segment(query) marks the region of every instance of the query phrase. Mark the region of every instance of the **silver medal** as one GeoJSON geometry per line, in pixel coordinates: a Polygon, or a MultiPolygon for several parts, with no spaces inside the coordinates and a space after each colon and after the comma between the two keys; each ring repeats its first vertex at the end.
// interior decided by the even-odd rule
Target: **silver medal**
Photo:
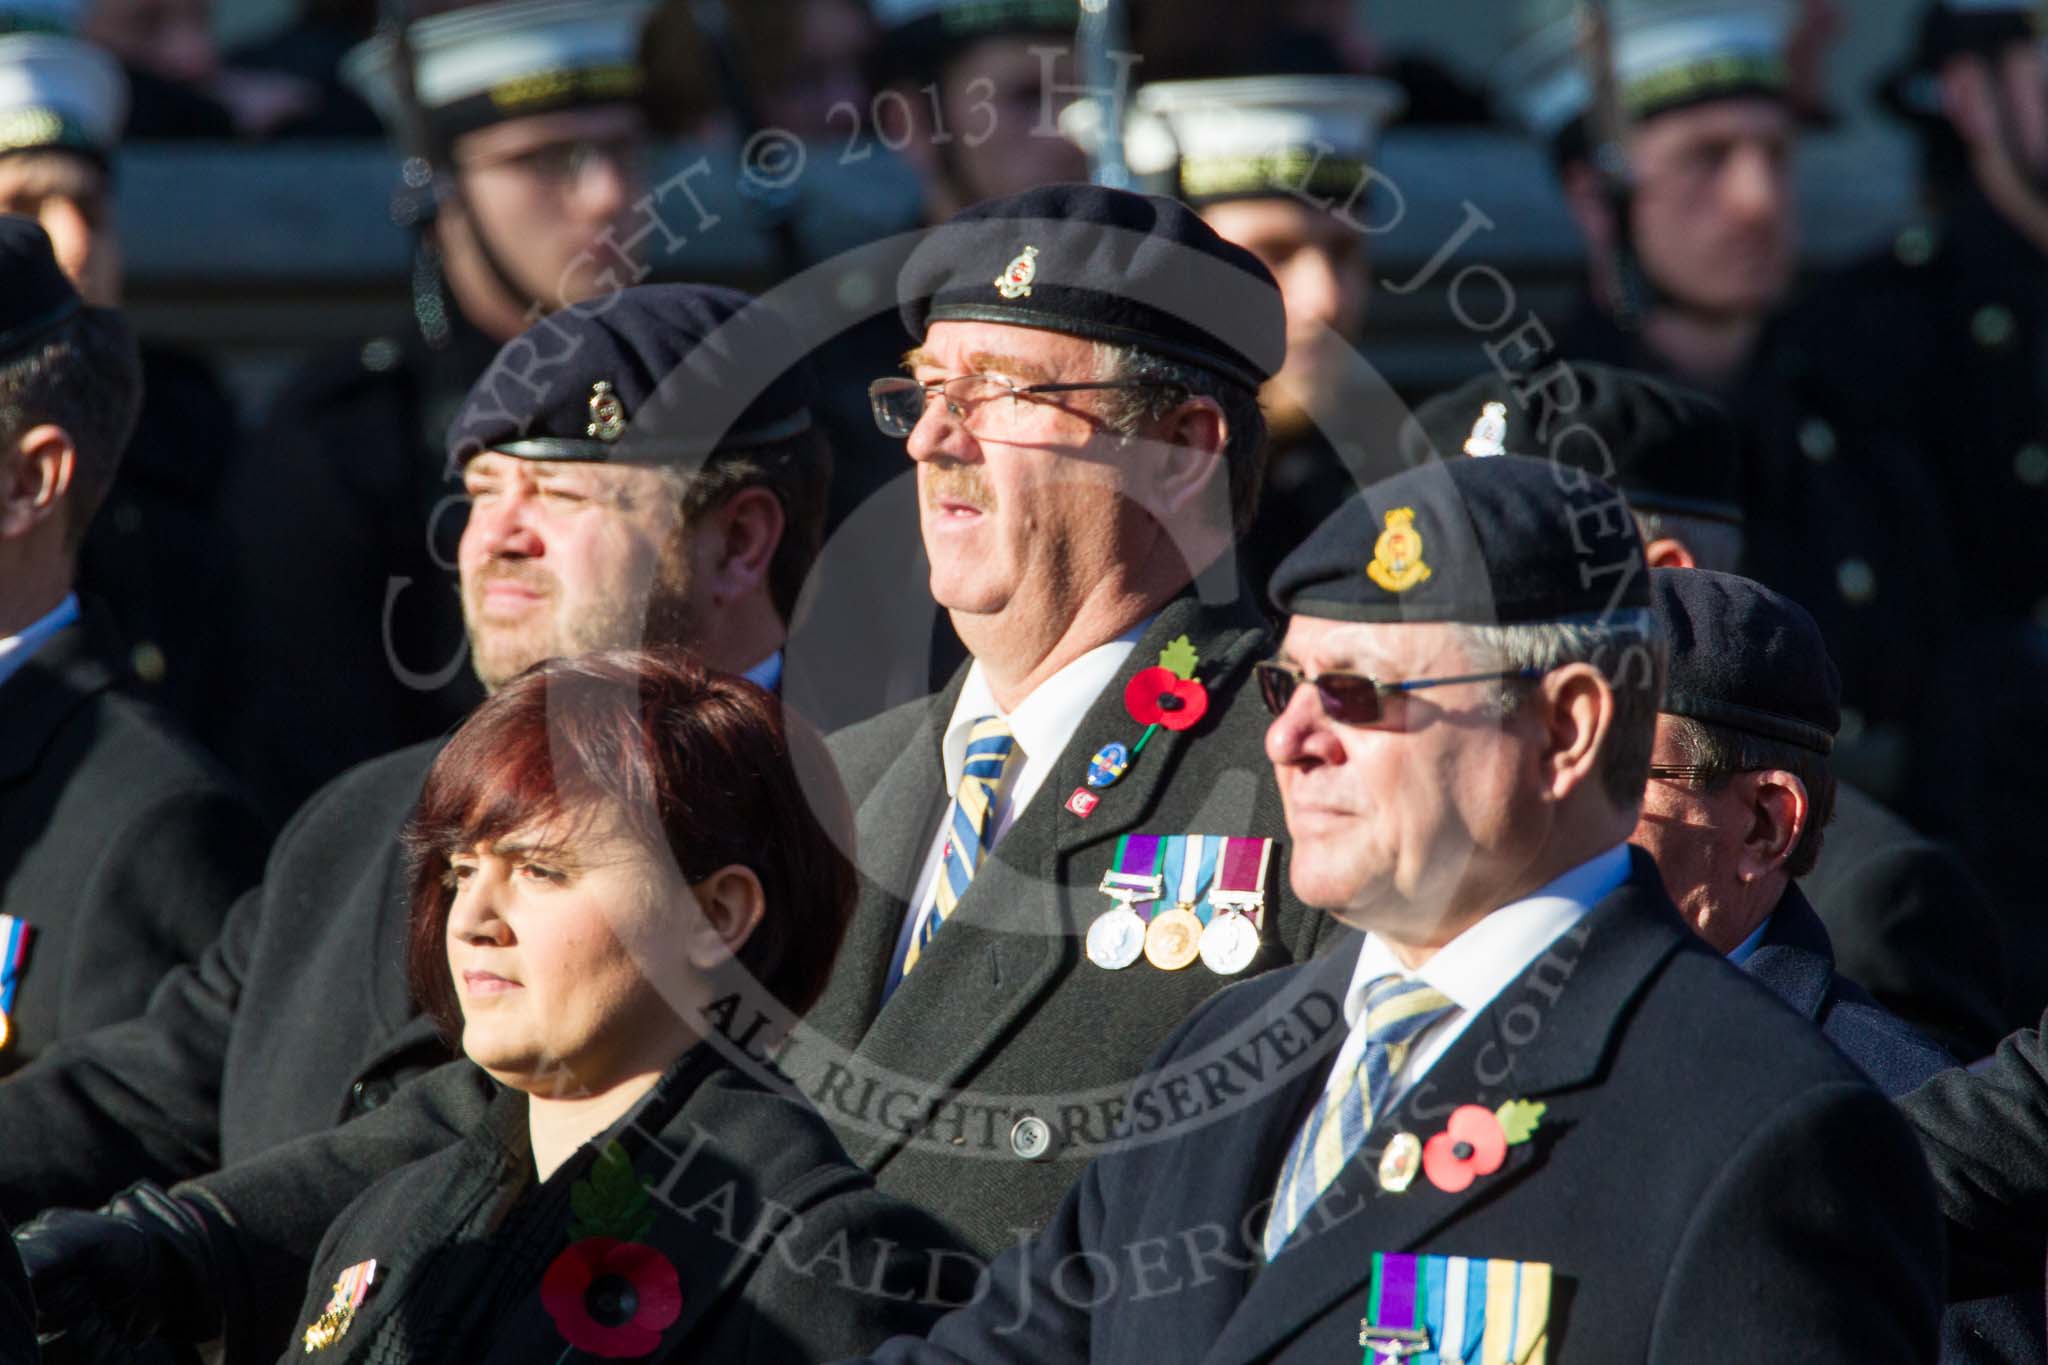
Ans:
{"type": "Polygon", "coordinates": [[[1260,945],[1260,936],[1256,924],[1249,916],[1233,911],[1219,910],[1213,917],[1201,936],[1199,947],[1202,961],[1209,970],[1220,975],[1234,975],[1243,971],[1254,960],[1260,945]]]}
{"type": "Polygon", "coordinates": [[[1086,951],[1090,960],[1100,967],[1116,970],[1130,966],[1142,955],[1146,933],[1146,923],[1126,905],[1120,905],[1103,913],[1091,924],[1086,937],[1086,951]]]}

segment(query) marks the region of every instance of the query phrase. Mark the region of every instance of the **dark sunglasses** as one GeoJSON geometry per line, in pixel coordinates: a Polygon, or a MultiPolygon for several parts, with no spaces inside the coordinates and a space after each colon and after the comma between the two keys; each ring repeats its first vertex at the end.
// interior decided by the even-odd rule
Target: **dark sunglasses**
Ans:
{"type": "Polygon", "coordinates": [[[1381,696],[1469,682],[1525,679],[1540,676],[1539,669],[1478,673],[1448,677],[1382,683],[1366,675],[1335,671],[1310,676],[1297,666],[1276,661],[1262,661],[1253,665],[1263,700],[1275,717],[1284,712],[1301,683],[1313,684],[1325,714],[1334,721],[1350,725],[1368,725],[1382,718],[1381,696]]]}

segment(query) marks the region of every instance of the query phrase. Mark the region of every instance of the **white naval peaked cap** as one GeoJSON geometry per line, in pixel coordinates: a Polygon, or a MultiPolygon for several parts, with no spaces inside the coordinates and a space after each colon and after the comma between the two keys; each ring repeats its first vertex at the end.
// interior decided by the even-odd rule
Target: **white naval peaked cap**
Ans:
{"type": "Polygon", "coordinates": [[[126,77],[115,60],[103,50],[80,39],[49,32],[0,32],[0,153],[57,148],[79,151],[107,160],[119,145],[128,110],[129,95],[126,77]]]}
{"type": "Polygon", "coordinates": [[[78,31],[84,19],[84,0],[0,0],[0,34],[29,32],[71,35],[78,31]]]}
{"type": "MultiPolygon", "coordinates": [[[[653,0],[509,0],[473,5],[420,19],[409,26],[418,100],[435,134],[446,137],[508,119],[590,104],[633,101],[646,84],[639,54],[641,34],[653,0]]],[[[404,130],[405,121],[396,72],[397,45],[391,33],[382,33],[347,52],[340,73],[392,130],[404,130]]]]}
{"type": "MultiPolygon", "coordinates": [[[[1745,92],[1783,90],[1787,80],[1785,49],[1793,17],[1790,0],[1619,0],[1611,6],[1611,39],[1618,94],[1624,113],[1635,119],[1688,103],[1745,92]]],[[[1495,87],[1501,106],[1514,109],[1530,132],[1548,140],[1589,111],[1592,87],[1587,71],[1577,4],[1544,3],[1536,7],[1547,13],[1509,52],[1496,71],[1495,87]]]]}
{"type": "Polygon", "coordinates": [[[1078,24],[1079,10],[1078,0],[873,0],[870,9],[878,25],[887,33],[926,22],[952,33],[970,35],[978,32],[1036,28],[1073,28],[1078,24]]]}
{"type": "MultiPolygon", "coordinates": [[[[1406,107],[1406,96],[1396,84],[1376,77],[1348,75],[1269,75],[1152,83],[1137,90],[1126,118],[1125,155],[1132,172],[1152,192],[1176,195],[1192,203],[1293,193],[1342,197],[1357,189],[1372,161],[1381,130],[1406,107]]],[[[1061,131],[1088,151],[1097,144],[1101,105],[1081,100],[1062,112],[1061,131]]]]}

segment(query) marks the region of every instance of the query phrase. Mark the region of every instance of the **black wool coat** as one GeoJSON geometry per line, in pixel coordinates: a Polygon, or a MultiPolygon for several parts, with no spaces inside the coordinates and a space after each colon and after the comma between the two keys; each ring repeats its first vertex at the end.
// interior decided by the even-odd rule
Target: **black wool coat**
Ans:
{"type": "Polygon", "coordinates": [[[1839,785],[1834,816],[1826,828],[1820,861],[1798,884],[1825,925],[1841,972],[1864,986],[1886,1008],[1964,1061],[1988,1055],[2016,1020],[2009,1019],[2010,984],[2003,927],[1982,886],[1955,850],[1925,837],[1862,791],[1846,783],[1839,785]]]}
{"type": "MultiPolygon", "coordinates": [[[[970,1299],[980,1265],[929,1215],[879,1193],[814,1112],[765,1066],[743,1070],[712,1046],[687,1052],[634,1112],[588,1144],[543,1183],[534,1178],[524,1093],[501,1089],[466,1061],[430,1078],[438,1086],[468,1085],[487,1098],[481,1119],[459,1143],[379,1179],[340,1214],[322,1242],[299,1316],[300,1329],[319,1320],[344,1269],[375,1257],[376,1278],[348,1330],[319,1356],[327,1362],[488,1362],[492,1365],[548,1365],[596,1359],[579,1333],[622,1316],[582,1297],[544,1299],[542,1281],[557,1259],[588,1249],[587,1237],[611,1237],[659,1252],[680,1290],[680,1312],[648,1314],[659,1343],[629,1353],[648,1362],[708,1361],[789,1365],[871,1348],[893,1332],[925,1330],[947,1304],[970,1299]],[[599,1153],[615,1142],[631,1164],[631,1178],[596,1170],[599,1153]]],[[[305,1347],[295,1338],[280,1359],[305,1361],[305,1347]]],[[[661,1272],[635,1286],[644,1295],[661,1272]]]]}
{"type": "Polygon", "coordinates": [[[1630,878],[1507,987],[1375,1126],[1315,1213],[1270,1265],[1258,1253],[1266,1207],[1288,1146],[1325,1084],[1343,1021],[1285,1066],[1273,1065],[1263,1042],[1330,1016],[1348,985],[1357,949],[1224,991],[1168,1041],[1154,1075],[1194,1074],[1216,1057],[1236,1087],[1177,1105],[1163,1086],[1133,1096],[1133,1143],[1092,1164],[1040,1239],[1003,1254],[987,1297],[941,1322],[926,1341],[894,1341],[873,1358],[884,1362],[1200,1362],[1204,1365],[1358,1360],[1375,1253],[1412,1253],[1546,1263],[1553,1268],[1545,1357],[1552,1362],[1719,1362],[1735,1359],[1924,1362],[1934,1355],[1942,1273],[1940,1230],[1927,1173],[1898,1114],[1815,1030],[1696,941],[1639,851],[1630,878]],[[1526,1141],[1505,1147],[1502,1165],[1452,1193],[1421,1174],[1401,1193],[1382,1186],[1381,1158],[1395,1134],[1440,1135],[1457,1105],[1496,1107],[1515,1099],[1546,1105],[1526,1141]]]}
{"type": "MultiPolygon", "coordinates": [[[[138,1178],[167,1184],[228,1165],[375,1108],[405,1079],[449,1059],[450,1050],[412,1005],[402,969],[407,906],[404,868],[397,838],[439,744],[394,753],[350,772],[315,797],[290,823],[273,849],[262,882],[235,902],[219,937],[194,962],[172,971],[138,1016],[68,1039],[0,1088],[0,1214],[18,1221],[52,1205],[91,1207],[138,1178]]],[[[300,1186],[301,1199],[327,1198],[323,1220],[361,1187],[356,1183],[324,1192],[300,1186]]]]}
{"type": "Polygon", "coordinates": [[[1888,1013],[1858,983],[1836,972],[1829,933],[1796,885],[1788,885],[1756,950],[1741,965],[1741,969],[1813,1023],[1883,1092],[1894,1097],[1908,1092],[1932,1076],[1955,1065],[1954,1059],[1903,1021],[1888,1013]]]}
{"type": "Polygon", "coordinates": [[[943,692],[840,732],[828,741],[855,806],[863,884],[854,918],[828,988],[780,1059],[883,1190],[940,1213],[986,1254],[1043,1225],[1118,1120],[1128,1089],[1160,1042],[1194,1007],[1234,980],[1311,957],[1338,930],[1332,920],[1295,899],[1287,880],[1285,818],[1262,742],[1269,718],[1250,679],[1250,664],[1270,651],[1271,633],[1247,603],[1207,608],[1191,592],[1169,602],[1083,718],[1037,795],[983,860],[961,901],[893,996],[881,998],[911,894],[948,803],[939,746],[966,673],[943,692]],[[1145,962],[1110,971],[1086,959],[1083,942],[1091,922],[1113,903],[1098,889],[1123,833],[1259,836],[1278,840],[1266,881],[1262,950],[1240,978],[1219,976],[1199,962],[1175,972],[1145,962]],[[1125,683],[1182,634],[1197,648],[1208,714],[1187,732],[1159,731],[1085,819],[1064,805],[1083,784],[1091,755],[1107,741],[1133,742],[1142,730],[1125,710],[1125,683]]]}
{"type": "MultiPolygon", "coordinates": [[[[123,693],[119,646],[103,620],[89,607],[85,618],[53,636],[0,686],[0,912],[32,925],[31,952],[19,979],[0,1076],[31,1062],[59,1041],[140,1014],[164,973],[198,958],[212,942],[236,897],[259,877],[270,832],[232,780],[153,708],[123,693]]],[[[8,1126],[9,1148],[25,1142],[22,1130],[8,1126]]]]}

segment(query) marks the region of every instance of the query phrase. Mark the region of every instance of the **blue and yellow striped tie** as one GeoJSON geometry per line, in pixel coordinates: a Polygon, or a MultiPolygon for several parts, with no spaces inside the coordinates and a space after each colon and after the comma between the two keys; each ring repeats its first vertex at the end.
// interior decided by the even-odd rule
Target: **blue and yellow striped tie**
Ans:
{"type": "Polygon", "coordinates": [[[1456,1006],[1453,1001],[1423,981],[1391,973],[1368,984],[1364,1012],[1365,1042],[1359,1063],[1344,1085],[1328,1088],[1297,1135],[1281,1173],[1264,1237],[1264,1253],[1270,1261],[1279,1254],[1289,1237],[1360,1146],[1372,1126],[1376,1109],[1385,1105],[1390,1078],[1400,1070],[1416,1037],[1456,1006]]]}
{"type": "Polygon", "coordinates": [[[907,943],[902,972],[908,975],[935,933],[959,903],[994,835],[996,796],[1017,748],[1006,719],[989,715],[974,722],[970,730],[960,782],[948,818],[947,835],[930,908],[907,943]]]}

